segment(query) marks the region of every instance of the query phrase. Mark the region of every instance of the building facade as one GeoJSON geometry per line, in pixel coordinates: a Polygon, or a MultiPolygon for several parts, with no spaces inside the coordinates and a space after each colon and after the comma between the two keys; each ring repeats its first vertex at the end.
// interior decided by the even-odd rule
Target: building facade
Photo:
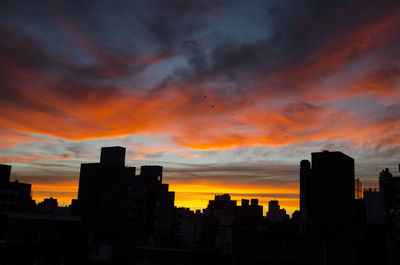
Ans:
{"type": "Polygon", "coordinates": [[[35,202],[32,198],[31,193],[31,184],[21,183],[16,180],[14,181],[10,181],[11,171],[11,166],[5,165],[0,164],[0,213],[5,212],[27,212],[33,210],[35,206],[35,202]]]}
{"type": "Polygon", "coordinates": [[[100,241],[130,240],[133,245],[143,245],[168,246],[172,244],[174,225],[174,193],[168,190],[168,184],[162,184],[162,166],[142,166],[140,175],[136,175],[136,167],[125,167],[125,148],[117,146],[115,147],[102,147],[100,163],[81,164],[77,207],[82,218],[82,223],[84,228],[98,237],[100,241]]]}

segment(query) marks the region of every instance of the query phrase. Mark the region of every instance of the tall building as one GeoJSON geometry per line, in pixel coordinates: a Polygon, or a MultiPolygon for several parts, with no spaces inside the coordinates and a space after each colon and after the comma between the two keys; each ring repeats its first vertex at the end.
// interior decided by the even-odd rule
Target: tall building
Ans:
{"type": "Polygon", "coordinates": [[[81,164],[81,168],[78,195],[78,206],[84,228],[102,240],[113,240],[117,237],[127,237],[133,235],[136,245],[159,245],[166,246],[171,243],[173,236],[174,222],[174,193],[168,191],[168,184],[162,184],[162,166],[142,166],[140,175],[136,175],[135,167],[125,167],[125,148],[118,146],[114,147],[102,147],[100,163],[81,164]]]}
{"type": "Polygon", "coordinates": [[[151,244],[156,247],[171,247],[174,236],[175,209],[174,204],[175,193],[169,190],[169,185],[162,183],[163,170],[163,166],[141,166],[140,175],[135,177],[134,184],[132,187],[133,191],[139,191],[135,194],[144,194],[144,197],[136,197],[136,201],[140,202],[142,198],[144,199],[145,204],[135,203],[135,198],[133,201],[133,205],[140,206],[136,208],[139,213],[144,211],[144,224],[145,230],[151,244]]]}
{"type": "Polygon", "coordinates": [[[384,205],[385,212],[396,211],[400,210],[400,177],[394,177],[387,167],[386,169],[381,172],[380,171],[379,180],[379,188],[382,195],[384,205]]]}
{"type": "Polygon", "coordinates": [[[302,161],[300,179],[300,187],[303,187],[300,194],[301,202],[301,210],[306,212],[305,216],[310,227],[313,231],[327,233],[332,233],[343,232],[351,230],[353,226],[354,218],[354,159],[340,152],[334,152],[324,151],[320,152],[312,153],[312,161],[310,170],[306,161],[302,161]]]}
{"type": "Polygon", "coordinates": [[[129,223],[129,216],[126,216],[125,210],[126,206],[127,188],[132,181],[135,175],[135,167],[129,168],[125,166],[125,148],[119,147],[103,147],[101,150],[101,156],[100,163],[87,163],[81,164],[78,195],[79,210],[82,218],[82,223],[85,229],[96,234],[107,235],[114,235],[121,230],[125,223],[129,223]]]}
{"type": "Polygon", "coordinates": [[[208,205],[204,212],[206,220],[210,222],[207,225],[210,230],[205,232],[207,238],[210,233],[213,243],[210,245],[216,248],[222,249],[224,254],[232,254],[232,229],[235,216],[235,212],[237,204],[237,200],[231,200],[230,194],[224,194],[222,195],[215,195],[215,200],[210,200],[208,205]]]}
{"type": "Polygon", "coordinates": [[[192,211],[188,208],[179,207],[181,208],[176,208],[176,216],[175,235],[176,243],[175,247],[186,248],[186,249],[197,248],[201,247],[202,239],[204,234],[203,229],[203,215],[200,210],[196,210],[196,212],[192,211]]]}
{"type": "Polygon", "coordinates": [[[0,185],[3,184],[9,183],[10,181],[11,170],[11,166],[2,164],[0,164],[0,185]]]}
{"type": "Polygon", "coordinates": [[[308,233],[319,235],[324,239],[323,251],[325,258],[326,264],[354,264],[355,256],[355,241],[354,237],[355,211],[354,166],[354,159],[340,152],[334,152],[324,151],[311,154],[312,158],[310,170],[307,162],[302,161],[300,174],[301,200],[301,214],[306,224],[308,233]]]}
{"type": "Polygon", "coordinates": [[[215,195],[215,196],[214,200],[210,200],[208,205],[206,209],[204,210],[205,214],[210,215],[220,216],[225,215],[230,215],[230,216],[234,214],[234,211],[237,205],[237,201],[235,200],[231,200],[231,198],[229,194],[224,194],[220,195],[215,195]]]}
{"type": "MultiPolygon", "coordinates": [[[[379,183],[380,193],[382,200],[382,207],[383,205],[385,223],[393,227],[400,227],[400,177],[393,176],[387,168],[380,173],[379,178],[379,183]]],[[[399,166],[399,172],[400,170],[400,164],[399,166]]]]}
{"type": "Polygon", "coordinates": [[[385,211],[383,207],[383,204],[382,193],[378,191],[374,190],[370,189],[365,189],[364,192],[364,197],[366,212],[366,220],[367,224],[384,224],[385,222],[384,218],[385,216],[385,211]]]}
{"type": "Polygon", "coordinates": [[[51,197],[49,198],[45,198],[42,202],[38,203],[37,208],[39,212],[44,213],[56,213],[59,207],[58,208],[58,203],[57,199],[51,197]]]}
{"type": "Polygon", "coordinates": [[[36,203],[32,200],[31,193],[31,184],[23,183],[17,181],[10,181],[11,167],[12,166],[0,164],[0,212],[25,212],[33,209],[36,203]]]}
{"type": "Polygon", "coordinates": [[[274,223],[277,222],[284,222],[289,220],[289,215],[287,214],[285,209],[280,209],[280,206],[277,200],[270,200],[269,203],[268,211],[266,216],[267,220],[274,223]]]}
{"type": "Polygon", "coordinates": [[[300,163],[300,205],[301,221],[303,225],[306,225],[307,221],[310,217],[310,209],[311,187],[311,163],[307,160],[302,160],[300,163]]]}
{"type": "Polygon", "coordinates": [[[251,199],[251,202],[247,199],[242,199],[241,202],[241,206],[236,206],[235,215],[235,221],[243,224],[244,223],[249,225],[253,224],[257,224],[259,222],[263,220],[263,206],[258,204],[259,203],[258,199],[251,199]]]}

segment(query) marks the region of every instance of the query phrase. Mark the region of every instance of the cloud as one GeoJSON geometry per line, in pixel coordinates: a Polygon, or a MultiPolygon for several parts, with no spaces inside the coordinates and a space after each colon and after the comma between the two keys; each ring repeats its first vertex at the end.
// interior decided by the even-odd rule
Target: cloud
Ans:
{"type": "MultiPolygon", "coordinates": [[[[398,97],[399,85],[398,53],[399,5],[394,1],[388,1],[384,4],[372,1],[359,8],[361,1],[340,1],[328,4],[317,1],[293,2],[289,5],[283,5],[278,1],[269,2],[264,24],[272,29],[268,34],[248,43],[223,34],[208,44],[204,36],[200,46],[196,45],[189,49],[181,43],[205,34],[210,18],[230,7],[222,1],[205,2],[199,1],[174,1],[167,5],[160,3],[138,3],[126,6],[117,4],[115,8],[103,3],[93,6],[86,2],[78,5],[63,2],[52,7],[55,13],[51,16],[43,10],[47,20],[56,22],[54,29],[62,45],[53,43],[57,49],[51,50],[45,34],[34,34],[31,28],[6,21],[0,29],[1,38],[8,40],[0,45],[1,94],[0,125],[19,137],[32,133],[48,135],[65,140],[80,140],[113,137],[140,133],[147,134],[161,133],[172,138],[177,145],[198,150],[223,149],[248,146],[277,146],[321,140],[351,141],[361,145],[367,142],[373,145],[398,145],[399,128],[396,124],[398,117],[380,109],[369,116],[357,114],[352,106],[338,107],[336,102],[345,99],[351,101],[356,98],[394,108],[388,100],[398,97]],[[149,90],[139,85],[126,85],[151,67],[164,62],[170,69],[166,78],[149,90]],[[132,19],[125,10],[120,16],[109,20],[98,16],[106,11],[114,14],[120,5],[138,16],[132,19]],[[179,57],[187,64],[169,65],[168,61],[179,57]],[[387,128],[391,128],[389,137],[378,136],[387,128]],[[115,36],[109,32],[112,27],[116,31],[115,36]],[[119,36],[126,36],[123,42],[119,36]]],[[[44,22],[40,25],[45,33],[49,33],[49,25],[44,22]]],[[[12,145],[19,141],[10,141],[6,145],[12,145]]]]}
{"type": "Polygon", "coordinates": [[[65,154],[61,156],[47,156],[32,154],[26,154],[22,156],[0,156],[0,163],[14,162],[21,163],[30,163],[42,160],[58,161],[65,160],[69,159],[71,157],[69,155],[65,154]]]}
{"type": "Polygon", "coordinates": [[[12,1],[3,1],[0,5],[0,77],[0,161],[13,164],[13,177],[33,184],[34,198],[41,200],[46,196],[57,197],[64,193],[64,202],[76,196],[80,162],[97,162],[100,146],[120,144],[128,147],[127,158],[138,163],[155,163],[165,165],[165,181],[176,191],[177,205],[204,208],[215,193],[231,193],[234,199],[257,197],[265,206],[270,199],[279,198],[282,205],[292,210],[298,208],[298,161],[313,151],[324,149],[342,150],[358,159],[358,175],[369,185],[373,185],[380,167],[397,165],[400,142],[399,109],[400,90],[399,61],[400,4],[395,0],[371,1],[352,0],[346,1],[263,1],[253,13],[245,1],[159,1],[56,1],[43,1],[39,6],[27,1],[17,5],[12,1]],[[236,7],[245,18],[237,22],[236,7]],[[252,19],[252,28],[246,25],[247,18],[252,19]],[[236,25],[228,30],[226,25],[236,25]]]}
{"type": "Polygon", "coordinates": [[[34,137],[30,135],[13,130],[8,129],[6,128],[0,127],[0,148],[4,148],[9,147],[16,145],[21,144],[38,141],[42,141],[40,138],[34,137]]]}

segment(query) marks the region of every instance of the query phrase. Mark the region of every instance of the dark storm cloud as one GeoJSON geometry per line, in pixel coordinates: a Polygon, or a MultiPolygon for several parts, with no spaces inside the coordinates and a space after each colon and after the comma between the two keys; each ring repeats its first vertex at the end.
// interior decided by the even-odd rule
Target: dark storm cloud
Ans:
{"type": "Polygon", "coordinates": [[[102,83],[105,79],[122,78],[135,75],[142,72],[147,66],[172,57],[181,52],[183,43],[204,26],[204,14],[215,11],[223,5],[223,1],[169,1],[167,6],[164,1],[117,1],[112,3],[105,1],[40,1],[40,5],[27,1],[6,1],[1,4],[1,17],[0,38],[7,41],[0,43],[0,55],[2,59],[0,63],[0,81],[2,98],[7,102],[33,109],[60,115],[59,110],[36,102],[26,90],[35,89],[37,94],[44,93],[58,94],[62,98],[66,96],[82,99],[86,96],[111,97],[119,91],[116,85],[107,86],[102,83]],[[59,37],[49,41],[54,35],[59,37]]]}
{"type": "MultiPolygon", "coordinates": [[[[261,39],[251,43],[242,43],[232,38],[221,38],[218,45],[213,49],[209,59],[203,52],[194,50],[188,57],[190,69],[183,69],[177,72],[183,79],[206,80],[214,80],[226,78],[248,90],[253,86],[257,87],[259,80],[266,81],[267,85],[263,89],[274,90],[275,95],[294,95],[307,89],[308,80],[317,80],[345,67],[351,62],[380,45],[380,39],[370,45],[370,33],[376,25],[398,21],[398,16],[400,4],[398,1],[322,1],[310,0],[308,1],[270,1],[266,13],[265,27],[271,26],[271,34],[261,39]],[[360,32],[364,32],[365,39],[351,39],[360,32]],[[390,21],[384,22],[389,18],[394,18],[390,21]],[[244,78],[245,82],[241,82],[244,78]]],[[[399,53],[389,49],[398,46],[400,39],[394,38],[385,46],[390,52],[399,53]]],[[[375,71],[386,77],[394,71],[387,72],[377,69],[375,71]]],[[[387,33],[392,34],[396,32],[393,28],[389,28],[387,33]]],[[[381,38],[381,35],[371,35],[372,38],[381,38]]]]}
{"type": "MultiPolygon", "coordinates": [[[[204,15],[223,6],[224,1],[176,1],[160,1],[110,1],[42,1],[34,4],[30,1],[8,1],[2,2],[2,22],[6,24],[15,25],[29,29],[31,34],[39,35],[47,41],[51,34],[58,37],[51,43],[54,47],[65,46],[72,52],[76,52],[69,48],[68,44],[75,44],[96,62],[94,66],[75,69],[77,73],[84,77],[103,78],[126,75],[141,71],[147,64],[173,56],[182,48],[182,42],[190,38],[204,26],[204,15]],[[66,43],[60,43],[64,36],[66,43]]],[[[17,27],[14,31],[20,31],[17,27]]]]}
{"type": "MultiPolygon", "coordinates": [[[[222,35],[214,42],[219,43],[216,47],[204,45],[200,48],[189,50],[184,47],[183,43],[191,39],[206,26],[204,15],[223,12],[225,1],[178,1],[134,1],[130,3],[119,1],[112,4],[108,2],[78,1],[42,1],[42,5],[32,5],[26,2],[21,12],[14,3],[4,4],[3,16],[11,20],[12,15],[26,19],[30,17],[35,21],[39,19],[36,15],[41,15],[47,23],[43,30],[49,30],[51,25],[61,31],[68,40],[92,58],[94,62],[85,65],[74,63],[76,55],[70,53],[57,55],[41,48],[47,46],[37,41],[37,37],[26,34],[14,27],[11,31],[21,33],[22,43],[13,50],[2,51],[16,57],[18,51],[22,51],[17,60],[18,66],[52,69],[69,80],[61,80],[68,88],[75,87],[80,91],[80,82],[84,85],[109,78],[130,76],[142,72],[148,65],[182,53],[187,55],[189,69],[180,69],[172,78],[180,80],[196,80],[200,83],[225,78],[232,81],[234,87],[230,86],[228,93],[242,92],[248,90],[259,82],[267,82],[270,86],[264,90],[272,89],[278,94],[301,93],[306,77],[294,75],[292,79],[277,77],[283,71],[289,71],[306,66],[318,55],[320,51],[335,45],[344,45],[340,40],[347,39],[352,32],[359,30],[372,21],[379,21],[392,13],[399,5],[397,1],[370,1],[366,3],[358,1],[292,1],[284,4],[280,1],[269,1],[265,13],[265,27],[271,26],[270,34],[252,43],[241,43],[231,37],[222,35]],[[211,53],[204,53],[207,49],[211,49],[211,53]],[[77,80],[76,84],[70,80],[77,80]],[[30,5],[32,10],[27,10],[30,5]]],[[[339,67],[334,65],[313,71],[317,75],[324,75],[329,68],[339,67]]],[[[347,61],[357,56],[357,49],[346,54],[347,61]]],[[[10,30],[2,34],[4,38],[10,38],[10,30]]],[[[46,32],[41,37],[45,38],[46,32]]]]}

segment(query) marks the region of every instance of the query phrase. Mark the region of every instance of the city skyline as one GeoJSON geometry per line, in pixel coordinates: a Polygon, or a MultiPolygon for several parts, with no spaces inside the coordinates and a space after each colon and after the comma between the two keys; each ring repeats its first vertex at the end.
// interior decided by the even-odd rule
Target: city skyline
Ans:
{"type": "MultiPolygon", "coordinates": [[[[182,207],[189,208],[193,210],[204,210],[208,205],[212,198],[218,195],[227,194],[222,192],[216,192],[219,190],[230,191],[234,190],[234,188],[226,187],[221,187],[219,188],[212,185],[209,188],[205,183],[204,188],[208,190],[203,193],[204,197],[197,199],[202,206],[195,205],[191,205],[190,193],[186,195],[190,198],[185,197],[179,200],[177,205],[175,199],[175,207],[182,207]],[[217,191],[213,192],[213,190],[217,191]]],[[[265,196],[267,194],[257,193],[245,193],[245,194],[234,192],[228,193],[230,196],[235,201],[239,202],[238,205],[242,205],[243,200],[247,199],[248,201],[253,200],[257,200],[257,204],[260,197],[262,202],[266,205],[271,201],[277,200],[279,194],[278,191],[275,195],[271,193],[265,196]]],[[[61,198],[57,197],[58,193],[57,192],[51,192],[42,195],[43,197],[34,196],[35,190],[32,185],[32,198],[35,202],[37,204],[47,199],[56,199],[59,206],[71,206],[71,200],[76,200],[78,197],[78,192],[73,192],[73,196],[66,199],[61,196],[61,198]],[[41,198],[38,201],[37,198],[41,198]]],[[[124,149],[124,155],[119,158],[119,159],[124,161],[124,166],[133,169],[133,174],[139,175],[143,174],[142,168],[151,167],[164,167],[161,165],[143,165],[139,167],[132,165],[126,164],[125,156],[126,148],[118,146],[112,146],[108,147],[102,147],[101,150],[109,148],[111,149],[116,148],[124,149]]],[[[80,172],[82,169],[82,164],[88,164],[97,163],[102,161],[102,156],[98,156],[97,161],[93,161],[90,163],[80,163],[80,172]]],[[[16,169],[10,165],[0,164],[0,165],[10,167],[10,176],[16,175],[12,172],[16,169]]],[[[22,180],[15,177],[11,177],[9,182],[23,182],[22,180]]],[[[295,210],[299,210],[299,205],[293,205],[293,208],[290,208],[289,213],[291,213],[295,210]]],[[[297,194],[293,194],[294,203],[298,203],[297,194]]],[[[264,209],[263,214],[265,215],[268,209],[264,209]]],[[[175,198],[176,196],[176,191],[171,188],[171,191],[175,192],[175,198]]],[[[265,187],[259,187],[261,192],[265,187]]],[[[163,179],[168,179],[168,177],[164,175],[163,179]]],[[[183,191],[178,190],[178,194],[183,191]]],[[[299,190],[294,192],[299,193],[299,190]]],[[[187,193],[184,190],[183,193],[187,193]]]]}
{"type": "Polygon", "coordinates": [[[56,1],[2,1],[0,5],[0,92],[0,163],[13,165],[12,179],[32,184],[34,199],[38,201],[50,196],[59,198],[60,205],[64,205],[77,196],[80,163],[97,162],[100,147],[121,145],[127,147],[127,165],[134,166],[157,164],[164,166],[165,180],[176,193],[176,204],[194,208],[204,208],[213,195],[228,193],[234,198],[258,198],[261,205],[275,199],[290,212],[298,208],[298,161],[309,158],[309,153],[325,150],[341,150],[356,160],[356,175],[366,187],[377,187],[377,176],[384,167],[394,172],[400,160],[400,68],[399,61],[400,3],[394,0],[366,1],[355,0],[324,2],[312,0],[282,4],[277,0],[265,1],[166,1],[149,1],[56,1]]]}
{"type": "Polygon", "coordinates": [[[0,164],[0,239],[1,262],[13,264],[86,264],[90,261],[94,264],[205,264],[247,264],[254,262],[265,264],[333,264],[393,264],[400,259],[399,245],[400,209],[400,177],[393,175],[387,167],[379,173],[379,190],[365,189],[361,197],[359,193],[361,181],[355,178],[355,160],[343,152],[326,150],[311,153],[311,160],[301,160],[299,164],[300,208],[290,216],[277,200],[269,201],[267,214],[263,214],[263,206],[257,198],[241,199],[241,205],[228,194],[216,194],[204,210],[193,210],[175,205],[175,193],[165,181],[163,167],[159,165],[140,166],[140,173],[136,173],[137,168],[126,166],[126,148],[119,146],[101,147],[99,159],[96,163],[80,163],[78,198],[72,200],[68,207],[59,207],[57,199],[50,197],[37,204],[32,199],[31,184],[10,180],[11,166],[0,164]]]}
{"type": "MultiPolygon", "coordinates": [[[[168,184],[174,194],[174,207],[180,207],[189,208],[192,210],[203,210],[207,208],[212,200],[215,196],[230,195],[229,199],[238,203],[237,205],[243,206],[243,200],[247,201],[247,205],[251,199],[251,201],[255,200],[263,206],[269,205],[273,202],[280,203],[283,207],[283,211],[287,210],[290,215],[295,211],[300,211],[305,204],[302,204],[300,196],[301,192],[305,197],[309,188],[301,187],[300,182],[306,183],[302,176],[302,175],[311,173],[305,173],[304,168],[309,168],[305,170],[311,170],[311,164],[309,160],[301,160],[298,165],[297,173],[298,175],[298,189],[293,192],[295,192],[294,203],[293,207],[288,206],[285,210],[286,201],[278,200],[278,194],[268,194],[268,196],[260,196],[260,193],[250,193],[244,194],[240,193],[218,192],[205,192],[203,198],[199,199],[201,206],[196,205],[194,206],[189,203],[191,203],[190,194],[186,196],[190,198],[178,199],[178,203],[176,203],[178,197],[176,195],[180,192],[173,189],[173,185],[168,184]]],[[[138,167],[126,164],[126,148],[119,146],[101,147],[101,154],[96,161],[89,163],[81,163],[79,171],[82,171],[82,165],[101,164],[106,163],[107,159],[110,161],[122,161],[121,165],[133,173],[129,173],[138,176],[145,174],[147,173],[142,171],[148,167],[151,168],[161,168],[161,173],[163,170],[163,165],[142,165],[140,168],[138,167]],[[103,150],[108,150],[123,149],[123,153],[109,155],[103,159],[103,150]]],[[[32,198],[35,202],[37,204],[43,201],[43,200],[56,199],[60,206],[64,207],[73,205],[73,200],[78,199],[78,192],[76,192],[76,196],[68,197],[68,201],[61,197],[61,201],[57,196],[57,193],[44,194],[42,200],[35,200],[34,193],[36,192],[32,186],[32,198]]],[[[324,150],[321,152],[315,152],[311,153],[311,157],[321,154],[328,154],[332,155],[344,153],[337,151],[324,150]]],[[[352,178],[357,181],[361,188],[360,192],[362,193],[362,189],[367,190],[371,190],[371,187],[363,187],[357,176],[353,176],[352,178]]],[[[354,182],[351,197],[357,200],[355,183],[354,182]]],[[[266,208],[262,211],[264,216],[268,216],[267,214],[271,207],[266,208]]],[[[327,172],[334,178],[337,174],[333,172],[334,168],[331,168],[331,173],[327,172]]],[[[9,166],[11,172],[7,173],[11,176],[13,171],[9,165],[0,164],[4,166],[9,166]]],[[[163,179],[168,181],[168,177],[160,173],[163,179]]],[[[219,188],[226,191],[230,191],[230,187],[219,188]]],[[[384,168],[381,172],[390,172],[388,168],[384,168]]],[[[343,155],[353,161],[353,167],[352,171],[354,171],[354,160],[345,155],[343,155]]],[[[378,177],[383,173],[380,173],[375,175],[378,182],[378,177]]],[[[11,183],[18,180],[10,178],[11,183]]],[[[373,188],[374,191],[381,189],[377,188],[373,188]]],[[[398,164],[398,170],[400,170],[400,164],[398,164]]],[[[213,187],[208,187],[211,191],[213,187]]],[[[264,187],[260,187],[261,191],[264,187]]],[[[302,212],[306,212],[304,208],[302,212]]],[[[391,172],[398,172],[396,170],[391,172]]],[[[322,186],[320,183],[318,186],[322,186]]]]}

